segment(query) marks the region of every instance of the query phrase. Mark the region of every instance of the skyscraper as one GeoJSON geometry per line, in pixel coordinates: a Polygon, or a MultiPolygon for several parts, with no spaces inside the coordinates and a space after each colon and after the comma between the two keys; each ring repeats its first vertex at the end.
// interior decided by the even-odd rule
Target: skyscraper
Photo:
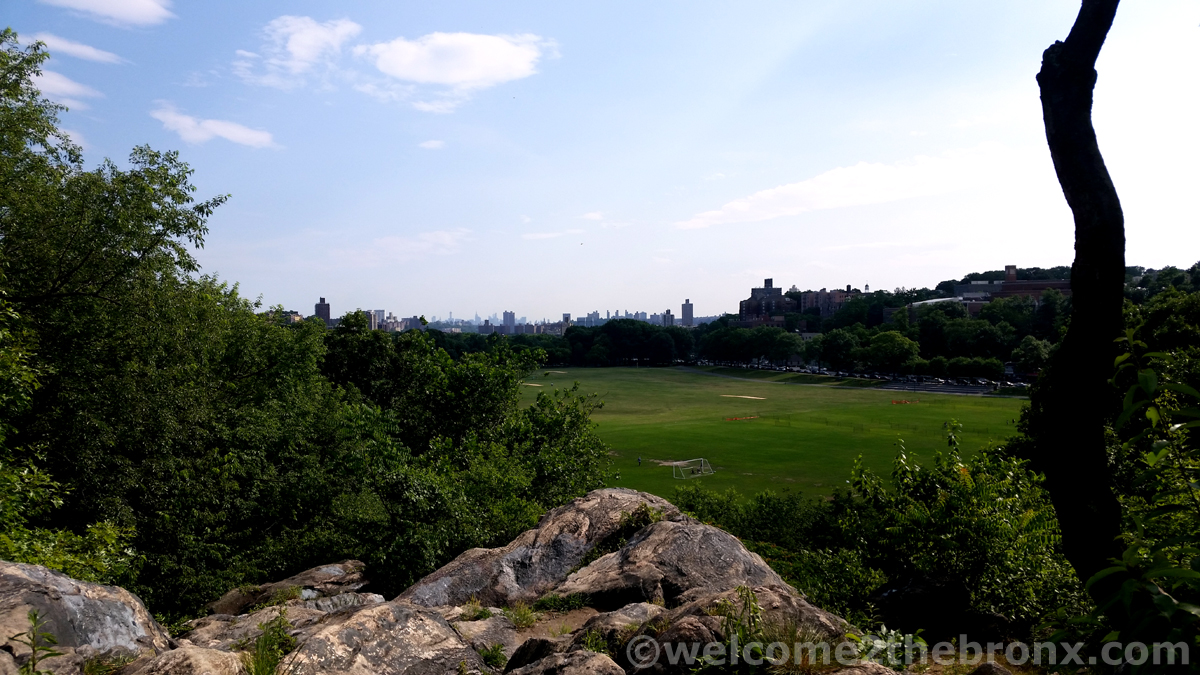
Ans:
{"type": "Polygon", "coordinates": [[[681,313],[681,325],[685,327],[689,327],[693,326],[693,306],[689,299],[686,299],[682,306],[681,313]]]}
{"type": "Polygon", "coordinates": [[[503,311],[503,325],[509,329],[508,333],[512,333],[511,329],[515,326],[515,312],[511,311],[503,311]]]}
{"type": "Polygon", "coordinates": [[[321,297],[315,307],[315,315],[325,321],[327,327],[330,323],[330,305],[326,302],[324,297],[321,297]]]}

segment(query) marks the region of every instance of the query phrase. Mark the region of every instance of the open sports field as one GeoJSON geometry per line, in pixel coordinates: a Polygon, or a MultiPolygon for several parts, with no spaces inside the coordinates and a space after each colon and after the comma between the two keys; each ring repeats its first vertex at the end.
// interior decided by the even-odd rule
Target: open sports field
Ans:
{"type": "Polygon", "coordinates": [[[584,392],[597,393],[605,406],[593,415],[600,437],[612,447],[620,478],[615,484],[669,497],[681,480],[672,478],[672,469],[657,462],[706,457],[716,472],[710,476],[693,480],[720,491],[732,486],[748,495],[768,488],[798,490],[810,495],[827,494],[847,480],[854,458],[861,454],[871,469],[888,476],[901,437],[909,453],[925,460],[945,445],[943,423],[954,418],[962,424],[961,444],[968,453],[1012,435],[1023,401],[1018,399],[886,391],[854,386],[781,384],[779,380],[812,382],[830,380],[762,371],[681,367],[640,369],[616,368],[543,370],[528,379],[524,391],[526,404],[539,393],[579,382],[584,392]]]}

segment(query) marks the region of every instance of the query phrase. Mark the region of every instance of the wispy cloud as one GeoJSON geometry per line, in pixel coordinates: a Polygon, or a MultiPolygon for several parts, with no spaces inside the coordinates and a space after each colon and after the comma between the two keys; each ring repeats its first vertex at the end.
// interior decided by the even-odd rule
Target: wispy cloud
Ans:
{"type": "Polygon", "coordinates": [[[307,75],[319,67],[332,69],[344,43],[361,32],[361,25],[347,19],[338,19],[320,23],[310,17],[285,15],[272,20],[264,27],[262,34],[266,40],[261,49],[262,54],[245,50],[236,50],[237,59],[233,63],[235,74],[249,83],[285,89],[296,87],[304,83],[307,75]]]}
{"type": "Polygon", "coordinates": [[[124,62],[122,58],[115,54],[81,43],[77,42],[48,33],[42,32],[34,34],[28,41],[23,38],[22,42],[28,42],[39,41],[45,44],[51,56],[64,55],[96,62],[113,64],[124,62]]]}
{"type": "Polygon", "coordinates": [[[997,144],[985,144],[972,149],[951,151],[937,157],[919,156],[906,161],[889,164],[863,162],[853,166],[836,168],[809,179],[764,190],[726,204],[719,209],[700,213],[675,225],[682,229],[691,229],[731,223],[756,222],[813,211],[885,203],[911,198],[941,195],[973,186],[982,186],[998,174],[1018,170],[1019,159],[1016,153],[997,144]]]}
{"type": "Polygon", "coordinates": [[[430,255],[447,255],[457,253],[463,242],[468,240],[469,230],[460,229],[431,231],[409,236],[392,236],[373,239],[369,247],[358,249],[341,249],[333,252],[333,258],[341,262],[364,266],[376,267],[430,255]]]}
{"type": "Polygon", "coordinates": [[[601,221],[605,219],[601,212],[591,212],[578,216],[582,219],[597,221],[601,221]]]}
{"type": "Polygon", "coordinates": [[[34,78],[34,84],[43,95],[52,100],[72,108],[85,109],[89,106],[78,99],[100,97],[104,96],[100,92],[86,85],[77,82],[55,71],[44,70],[34,78]]]}
{"type": "Polygon", "coordinates": [[[442,140],[428,140],[422,142],[418,144],[418,147],[425,149],[440,149],[444,148],[445,144],[442,140]]]}
{"type": "Polygon", "coordinates": [[[175,16],[168,10],[171,5],[170,0],[40,0],[42,3],[74,10],[101,22],[123,26],[149,26],[161,23],[175,16]]]}
{"type": "Polygon", "coordinates": [[[236,143],[258,148],[275,146],[272,136],[269,132],[250,128],[231,121],[211,119],[201,119],[181,113],[173,106],[168,103],[160,103],[156,109],[150,112],[150,116],[162,122],[165,128],[178,134],[184,142],[195,144],[203,143],[218,137],[236,143]]]}
{"type": "MultiPolygon", "coordinates": [[[[391,41],[355,47],[355,54],[371,59],[379,72],[399,82],[435,86],[430,95],[411,104],[418,110],[439,113],[451,112],[468,99],[472,92],[533,75],[547,48],[553,49],[553,43],[533,34],[509,35],[492,35],[436,32],[411,40],[401,37],[391,41]]],[[[389,95],[400,98],[412,93],[413,89],[392,89],[379,85],[364,85],[359,88],[376,96],[389,95]]]]}

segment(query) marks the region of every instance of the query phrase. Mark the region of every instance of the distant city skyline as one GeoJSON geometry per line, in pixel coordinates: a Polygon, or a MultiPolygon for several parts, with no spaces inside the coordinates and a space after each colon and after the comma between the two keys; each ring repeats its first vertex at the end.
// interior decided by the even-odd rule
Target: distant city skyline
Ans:
{"type": "MultiPolygon", "coordinates": [[[[61,124],[82,146],[89,169],[108,156],[122,166],[135,145],[177,151],[193,167],[197,198],[232,195],[211,217],[205,248],[196,255],[205,272],[239,284],[243,295],[306,312],[321,295],[338,307],[388,308],[399,316],[511,311],[533,318],[619,307],[659,313],[690,297],[698,317],[736,309],[748,287],[772,276],[786,288],[926,286],[1012,261],[1044,267],[1071,264],[1074,228],[1047,151],[1035,78],[1044,48],[1066,36],[1079,8],[1078,0],[1015,0],[1003,3],[917,2],[797,3],[784,0],[572,3],[453,0],[438,3],[340,2],[114,0],[6,3],[6,21],[27,41],[42,39],[52,55],[38,84],[46,95],[71,107],[61,124]]],[[[1127,259],[1135,265],[1192,265],[1200,255],[1200,220],[1190,198],[1200,180],[1199,106],[1200,5],[1184,0],[1122,4],[1099,60],[1093,120],[1127,218],[1127,259]]]]}

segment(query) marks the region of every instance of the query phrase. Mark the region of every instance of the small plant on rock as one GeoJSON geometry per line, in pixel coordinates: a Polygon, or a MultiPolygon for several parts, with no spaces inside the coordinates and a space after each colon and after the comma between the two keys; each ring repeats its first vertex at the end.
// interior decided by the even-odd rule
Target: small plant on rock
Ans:
{"type": "Polygon", "coordinates": [[[530,606],[523,602],[518,602],[510,607],[503,610],[504,615],[519,629],[525,629],[530,628],[535,625],[537,621],[541,619],[541,614],[533,610],[530,606]]]}
{"type": "Polygon", "coordinates": [[[507,661],[504,651],[504,644],[496,643],[487,648],[478,651],[484,663],[490,667],[497,669],[503,668],[507,661]]]}
{"type": "Polygon", "coordinates": [[[459,619],[463,621],[473,621],[491,618],[493,613],[487,608],[483,607],[477,598],[473,596],[462,607],[462,612],[459,619]]]}
{"type": "Polygon", "coordinates": [[[563,613],[583,608],[587,605],[588,598],[585,594],[579,593],[571,594],[566,596],[562,596],[552,593],[538,599],[533,605],[533,609],[540,611],[551,611],[563,613]]]}
{"type": "Polygon", "coordinates": [[[277,667],[283,658],[295,649],[297,640],[289,634],[291,625],[287,618],[286,609],[280,609],[276,617],[258,626],[262,633],[254,642],[252,648],[242,654],[242,661],[249,675],[274,675],[277,667]]]}
{"type": "Polygon", "coordinates": [[[10,639],[30,647],[31,651],[29,659],[19,670],[20,675],[54,675],[51,671],[38,670],[38,665],[41,660],[62,655],[62,653],[54,650],[52,646],[57,644],[57,640],[53,634],[48,631],[44,630],[45,623],[37,610],[30,610],[27,616],[30,627],[28,631],[14,635],[10,639]]]}
{"type": "Polygon", "coordinates": [[[600,631],[592,629],[585,632],[582,638],[581,645],[585,650],[603,654],[610,654],[610,648],[608,642],[600,631]]]}

